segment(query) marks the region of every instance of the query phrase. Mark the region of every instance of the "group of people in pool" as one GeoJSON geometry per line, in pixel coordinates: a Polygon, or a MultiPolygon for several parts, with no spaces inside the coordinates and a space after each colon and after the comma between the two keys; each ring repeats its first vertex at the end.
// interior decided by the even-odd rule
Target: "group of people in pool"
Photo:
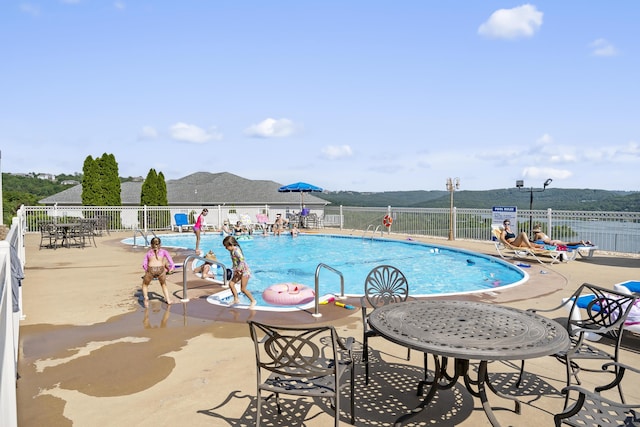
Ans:
{"type": "MultiPolygon", "coordinates": [[[[142,289],[144,307],[148,308],[149,302],[148,288],[152,280],[157,279],[160,284],[165,301],[169,305],[173,303],[166,284],[166,275],[174,273],[176,266],[169,252],[161,247],[161,239],[155,236],[151,241],[151,248],[145,255],[142,266],[145,271],[143,278],[142,289]]],[[[247,288],[248,282],[251,276],[251,271],[238,242],[233,236],[226,236],[223,240],[223,246],[229,251],[232,262],[232,276],[229,281],[229,287],[233,295],[232,305],[239,304],[239,296],[235,284],[240,282],[240,291],[245,294],[250,301],[249,308],[253,308],[256,304],[256,300],[247,288]]],[[[205,278],[213,268],[211,264],[205,262],[200,271],[205,278]],[[207,271],[205,265],[208,265],[207,271]]],[[[212,256],[206,259],[215,260],[215,254],[211,251],[212,256]]]]}
{"type": "Polygon", "coordinates": [[[593,246],[592,242],[583,240],[572,242],[567,242],[556,239],[552,239],[542,231],[540,224],[536,224],[531,231],[534,233],[533,240],[530,240],[528,235],[524,232],[517,233],[512,230],[510,226],[511,224],[509,219],[505,219],[503,222],[503,228],[501,234],[501,238],[512,246],[519,247],[524,247],[532,249],[544,249],[546,245],[569,247],[567,246],[593,246]]]}

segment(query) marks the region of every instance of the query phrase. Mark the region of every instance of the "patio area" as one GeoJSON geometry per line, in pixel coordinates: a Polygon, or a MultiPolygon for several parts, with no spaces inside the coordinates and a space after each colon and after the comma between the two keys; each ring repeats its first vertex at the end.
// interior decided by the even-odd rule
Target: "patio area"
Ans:
{"type": "MultiPolygon", "coordinates": [[[[194,278],[188,282],[190,302],[169,307],[153,298],[147,311],[138,303],[142,259],[145,249],[125,247],[118,242],[131,233],[115,233],[97,239],[97,250],[77,251],[38,251],[40,235],[26,235],[26,262],[23,294],[25,319],[21,323],[18,393],[19,426],[130,425],[250,426],[255,424],[255,360],[246,320],[291,324],[332,324],[341,336],[353,336],[359,343],[362,339],[361,310],[347,310],[331,305],[321,306],[322,318],[314,318],[310,312],[276,313],[211,306],[204,298],[217,290],[214,284],[194,278]]],[[[640,256],[598,253],[593,258],[552,265],[531,264],[527,271],[532,277],[526,284],[508,289],[458,297],[442,298],[494,303],[523,309],[553,307],[585,281],[612,288],[614,284],[639,278],[640,256]]],[[[410,362],[405,360],[406,349],[379,337],[371,341],[371,374],[368,386],[364,382],[364,368],[357,363],[355,386],[356,425],[391,426],[397,417],[418,405],[417,384],[422,377],[423,354],[412,350],[410,362]]],[[[527,360],[523,386],[515,388],[520,361],[489,362],[490,382],[502,393],[520,398],[523,413],[515,415],[511,401],[489,394],[497,418],[503,426],[552,426],[553,415],[563,409],[564,366],[550,356],[527,360]]],[[[406,425],[453,426],[490,426],[480,404],[461,383],[449,390],[439,391],[430,407],[406,425]]],[[[333,413],[326,402],[297,401],[285,396],[282,416],[278,415],[271,399],[262,414],[263,425],[296,426],[324,426],[332,423],[333,413]]],[[[496,256],[493,242],[431,240],[417,237],[421,241],[456,247],[496,256]]],[[[640,337],[629,333],[625,336],[621,362],[640,367],[640,337]]],[[[182,273],[167,277],[175,302],[182,297],[182,273]]],[[[640,384],[624,388],[628,402],[640,402],[640,384]]],[[[592,388],[603,376],[586,372],[581,375],[585,388],[592,388]]],[[[348,425],[347,401],[341,404],[343,425],[348,425]]],[[[171,251],[175,261],[181,262],[188,252],[171,251]]],[[[159,285],[151,285],[150,291],[160,293],[159,285]]],[[[558,312],[549,317],[562,317],[566,313],[558,312]]],[[[349,303],[360,306],[355,299],[349,303]]]]}

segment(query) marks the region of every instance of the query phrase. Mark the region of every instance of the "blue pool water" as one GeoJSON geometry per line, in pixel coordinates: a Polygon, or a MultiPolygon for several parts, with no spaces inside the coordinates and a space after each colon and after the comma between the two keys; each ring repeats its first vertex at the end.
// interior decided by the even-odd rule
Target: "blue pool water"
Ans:
{"type": "MultiPolygon", "coordinates": [[[[261,295],[266,288],[276,283],[295,282],[314,288],[316,267],[322,262],[343,274],[346,295],[363,295],[364,279],[371,269],[379,265],[388,264],[398,268],[407,276],[411,296],[427,296],[485,291],[501,287],[523,283],[528,277],[526,273],[508,263],[493,257],[462,250],[424,244],[416,242],[315,234],[302,234],[295,238],[286,235],[264,237],[258,234],[250,240],[238,240],[252,272],[248,287],[258,301],[258,305],[269,305],[262,300],[261,295]]],[[[201,236],[201,247],[204,251],[213,250],[219,261],[231,266],[230,254],[222,245],[222,235],[207,232],[201,236]]],[[[340,276],[326,269],[320,269],[320,295],[340,293],[340,276]]],[[[193,248],[195,241],[193,234],[160,235],[164,247],[193,248]]],[[[122,243],[133,244],[133,238],[125,239],[122,243]]]]}

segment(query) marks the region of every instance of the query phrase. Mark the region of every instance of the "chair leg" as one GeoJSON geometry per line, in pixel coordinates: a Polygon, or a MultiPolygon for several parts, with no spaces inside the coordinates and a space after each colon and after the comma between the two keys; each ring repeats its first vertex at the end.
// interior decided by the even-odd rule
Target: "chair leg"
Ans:
{"type": "Polygon", "coordinates": [[[257,406],[256,415],[256,427],[260,426],[261,417],[261,413],[262,399],[261,392],[262,391],[258,390],[256,402],[256,408],[257,406]]]}
{"type": "Polygon", "coordinates": [[[351,379],[350,390],[350,406],[351,424],[354,425],[355,423],[355,404],[354,399],[355,377],[355,367],[353,361],[351,363],[351,376],[350,381],[351,379]]]}
{"type": "Polygon", "coordinates": [[[368,385],[369,383],[369,366],[368,345],[368,340],[366,336],[366,334],[363,339],[363,354],[362,359],[363,363],[365,366],[365,384],[368,385]]]}

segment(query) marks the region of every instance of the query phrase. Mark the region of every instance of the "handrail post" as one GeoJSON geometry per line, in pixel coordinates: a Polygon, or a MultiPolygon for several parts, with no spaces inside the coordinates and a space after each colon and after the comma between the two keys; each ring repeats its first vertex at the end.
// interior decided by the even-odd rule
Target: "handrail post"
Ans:
{"type": "Polygon", "coordinates": [[[189,298],[187,298],[187,266],[188,262],[194,259],[198,259],[208,263],[217,265],[223,269],[223,285],[225,288],[229,286],[227,278],[227,270],[226,265],[216,260],[211,260],[201,256],[197,255],[187,255],[184,261],[182,266],[183,272],[183,297],[180,301],[184,303],[189,302],[189,298]]]}
{"type": "Polygon", "coordinates": [[[321,263],[316,267],[315,278],[315,311],[311,316],[318,317],[322,317],[322,315],[319,311],[319,273],[321,268],[327,269],[339,275],[341,280],[340,299],[345,299],[344,290],[344,279],[343,274],[339,271],[325,264],[321,263]]]}

